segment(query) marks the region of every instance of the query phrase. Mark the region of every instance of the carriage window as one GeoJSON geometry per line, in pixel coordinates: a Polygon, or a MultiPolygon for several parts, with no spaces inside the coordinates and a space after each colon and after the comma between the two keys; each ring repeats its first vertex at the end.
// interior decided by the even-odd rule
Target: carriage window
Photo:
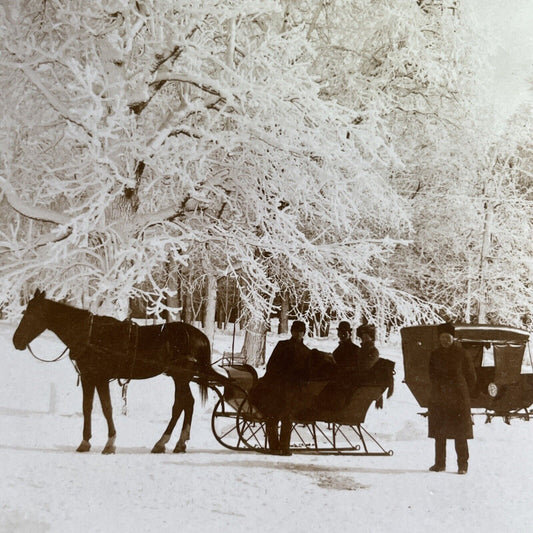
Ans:
{"type": "Polygon", "coordinates": [[[484,367],[489,366],[494,366],[494,353],[492,348],[489,344],[488,348],[487,346],[483,346],[483,352],[482,365],[480,365],[484,367]]]}
{"type": "Polygon", "coordinates": [[[479,368],[482,364],[483,352],[483,345],[478,343],[468,342],[461,342],[462,345],[469,355],[475,368],[479,368]]]}

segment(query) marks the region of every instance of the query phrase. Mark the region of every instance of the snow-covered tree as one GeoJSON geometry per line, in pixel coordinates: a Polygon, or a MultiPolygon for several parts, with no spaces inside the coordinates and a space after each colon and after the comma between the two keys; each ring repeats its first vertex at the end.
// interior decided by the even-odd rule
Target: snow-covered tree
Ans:
{"type": "Polygon", "coordinates": [[[525,309],[531,308],[526,267],[531,230],[526,222],[527,202],[516,194],[517,159],[521,160],[517,139],[529,133],[522,127],[524,111],[514,119],[514,134],[500,138],[501,129],[495,126],[496,114],[486,89],[492,79],[488,57],[495,44],[482,35],[474,7],[465,1],[384,1],[369,3],[361,2],[307,3],[307,12],[314,15],[308,31],[323,48],[316,67],[327,81],[327,95],[360,110],[361,121],[372,121],[389,134],[389,144],[403,164],[390,171],[391,181],[409,204],[411,211],[411,245],[397,248],[394,257],[386,267],[397,286],[441,306],[442,314],[458,320],[493,320],[519,324],[525,309]]]}
{"type": "Polygon", "coordinates": [[[182,265],[209,276],[236,275],[249,318],[261,321],[268,313],[272,295],[282,288],[306,288],[311,306],[345,313],[370,309],[374,302],[392,302],[403,315],[425,308],[416,298],[393,288],[377,269],[401,241],[409,224],[404,205],[388,181],[388,173],[397,163],[377,113],[363,122],[358,108],[328,97],[325,82],[311,66],[318,56],[305,25],[286,24],[286,4],[272,1],[202,1],[154,0],[141,3],[124,0],[61,0],[18,4],[1,7],[0,83],[5,96],[1,133],[2,160],[0,183],[3,204],[12,208],[2,221],[1,299],[15,310],[22,287],[42,286],[54,297],[80,302],[95,311],[125,316],[130,297],[145,297],[156,314],[164,310],[176,287],[171,273],[182,265]]]}
{"type": "Polygon", "coordinates": [[[525,105],[509,121],[508,127],[492,150],[484,180],[482,193],[477,200],[478,205],[481,201],[484,217],[483,242],[479,257],[479,283],[476,313],[480,321],[503,322],[519,326],[531,326],[533,319],[530,312],[533,308],[533,289],[531,282],[533,270],[531,258],[533,254],[533,219],[532,176],[533,162],[531,140],[533,121],[532,109],[525,105]]]}
{"type": "Polygon", "coordinates": [[[411,155],[401,148],[397,148],[407,168],[397,176],[400,191],[409,199],[412,209],[413,247],[399,249],[395,259],[402,267],[396,281],[412,293],[442,304],[442,314],[459,321],[475,321],[523,325],[522,317],[531,306],[527,261],[530,252],[531,228],[527,222],[528,205],[524,197],[517,194],[516,180],[519,173],[517,165],[525,138],[530,135],[528,111],[524,110],[513,119],[509,131],[503,135],[497,123],[497,112],[486,89],[490,82],[491,68],[487,60],[494,43],[482,35],[471,5],[457,2],[453,12],[433,17],[434,30],[433,37],[445,59],[441,78],[442,97],[427,99],[436,119],[418,119],[413,123],[405,117],[400,122],[406,128],[415,126],[420,134],[412,135],[412,129],[407,129],[406,139],[411,139],[411,155]]]}

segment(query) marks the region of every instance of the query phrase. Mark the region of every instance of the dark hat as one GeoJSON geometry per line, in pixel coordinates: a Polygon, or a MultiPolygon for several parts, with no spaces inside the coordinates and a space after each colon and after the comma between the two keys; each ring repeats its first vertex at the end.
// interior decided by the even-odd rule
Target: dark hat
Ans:
{"type": "Polygon", "coordinates": [[[349,322],[347,321],[340,321],[338,325],[338,331],[347,331],[351,332],[352,330],[352,328],[349,322]]]}
{"type": "Polygon", "coordinates": [[[372,340],[375,340],[376,329],[374,325],[372,324],[362,324],[357,328],[356,333],[359,338],[362,338],[363,335],[366,334],[370,336],[372,340]]]}
{"type": "Polygon", "coordinates": [[[306,326],[304,322],[299,320],[294,320],[291,327],[291,332],[298,331],[306,333],[306,326]]]}
{"type": "Polygon", "coordinates": [[[453,336],[455,332],[454,324],[447,322],[438,325],[437,330],[438,334],[440,335],[445,333],[449,334],[453,336]]]}

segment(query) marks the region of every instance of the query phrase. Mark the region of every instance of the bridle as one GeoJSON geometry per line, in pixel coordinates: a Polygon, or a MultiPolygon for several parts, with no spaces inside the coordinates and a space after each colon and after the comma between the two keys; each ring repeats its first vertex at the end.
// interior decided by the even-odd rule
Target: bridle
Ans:
{"type": "MultiPolygon", "coordinates": [[[[40,357],[35,354],[28,342],[27,347],[28,350],[34,358],[42,362],[49,363],[57,362],[69,351],[69,347],[67,345],[62,353],[58,356],[54,358],[50,359],[45,359],[40,357]]],[[[93,325],[93,321],[94,315],[89,312],[88,322],[89,320],[88,329],[88,339],[87,343],[89,344],[92,333],[93,325]]],[[[78,386],[79,384],[81,375],[79,369],[75,360],[71,359],[71,361],[75,369],[78,376],[78,386]]]]}
{"type": "MultiPolygon", "coordinates": [[[[32,349],[29,342],[26,347],[32,356],[39,361],[47,363],[51,363],[59,361],[69,350],[69,348],[67,345],[65,348],[58,356],[51,358],[44,358],[37,355],[35,353],[32,349]]],[[[92,331],[92,319],[94,315],[90,314],[89,321],[89,339],[92,331]]],[[[35,317],[31,316],[29,320],[35,320],[35,317]]]]}
{"type": "MultiPolygon", "coordinates": [[[[59,356],[51,358],[44,358],[37,355],[32,349],[30,345],[31,341],[27,343],[26,347],[33,357],[38,360],[42,362],[49,363],[58,361],[65,355],[69,348],[66,346],[62,353],[59,356]]],[[[31,315],[26,315],[25,320],[35,324],[37,320],[35,316],[31,315]]],[[[42,318],[42,312],[40,309],[37,314],[42,318]]]]}

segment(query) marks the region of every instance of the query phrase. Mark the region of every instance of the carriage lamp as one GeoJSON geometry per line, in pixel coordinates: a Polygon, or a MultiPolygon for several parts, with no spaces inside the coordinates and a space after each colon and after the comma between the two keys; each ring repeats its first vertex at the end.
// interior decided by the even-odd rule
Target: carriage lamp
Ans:
{"type": "Polygon", "coordinates": [[[496,397],[498,393],[498,387],[495,382],[491,382],[488,386],[488,393],[491,398],[496,398],[496,397]]]}

